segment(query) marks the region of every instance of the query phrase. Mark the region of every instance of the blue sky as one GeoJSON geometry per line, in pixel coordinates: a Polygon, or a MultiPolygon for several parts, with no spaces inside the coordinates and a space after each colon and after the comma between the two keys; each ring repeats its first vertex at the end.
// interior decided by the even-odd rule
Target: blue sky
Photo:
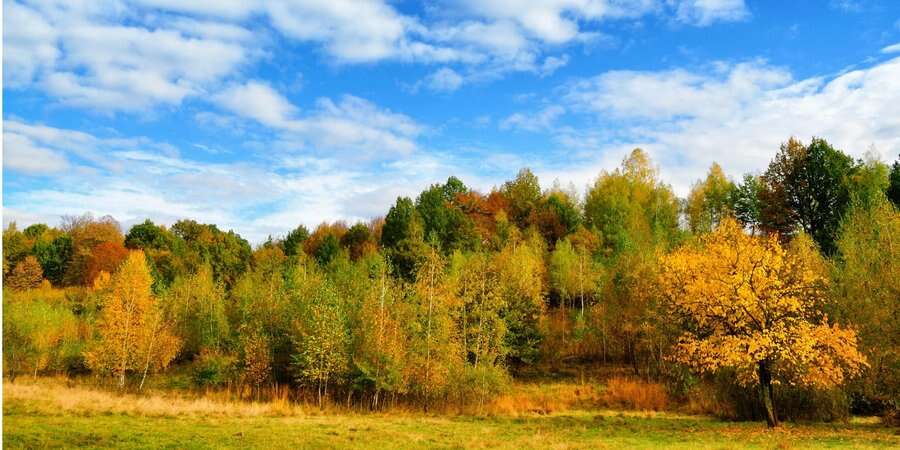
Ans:
{"type": "Polygon", "coordinates": [[[900,2],[859,0],[806,1],[700,0],[469,0],[414,2],[323,0],[211,0],[4,1],[3,12],[3,220],[24,225],[36,222],[57,223],[64,214],[114,215],[125,227],[147,218],[167,224],[188,217],[235,230],[255,243],[304,223],[312,227],[324,220],[365,220],[385,213],[398,195],[414,195],[428,185],[456,174],[471,187],[485,191],[514,176],[520,167],[532,167],[546,188],[556,180],[582,191],[601,171],[614,168],[629,150],[639,145],[650,153],[664,178],[681,196],[716,161],[733,177],[760,171],[787,136],[822,136],[858,158],[868,153],[892,162],[900,152],[900,2]]]}

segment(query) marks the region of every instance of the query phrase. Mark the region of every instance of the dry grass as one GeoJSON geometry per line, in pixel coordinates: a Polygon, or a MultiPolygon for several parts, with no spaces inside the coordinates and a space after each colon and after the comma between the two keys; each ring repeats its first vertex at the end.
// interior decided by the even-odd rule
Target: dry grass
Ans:
{"type": "Polygon", "coordinates": [[[253,417],[266,416],[270,417],[303,415],[311,411],[302,405],[291,402],[284,396],[261,402],[228,400],[215,395],[192,396],[178,393],[157,391],[142,395],[116,392],[108,390],[77,385],[63,379],[47,379],[19,378],[14,382],[5,381],[3,385],[3,401],[19,400],[41,410],[42,413],[72,414],[86,414],[107,413],[157,417],[176,416],[253,417]]]}
{"type": "Polygon", "coordinates": [[[614,377],[607,380],[599,400],[600,406],[615,409],[624,409],[648,411],[666,411],[671,402],[665,388],[662,384],[621,377],[614,377]]]}

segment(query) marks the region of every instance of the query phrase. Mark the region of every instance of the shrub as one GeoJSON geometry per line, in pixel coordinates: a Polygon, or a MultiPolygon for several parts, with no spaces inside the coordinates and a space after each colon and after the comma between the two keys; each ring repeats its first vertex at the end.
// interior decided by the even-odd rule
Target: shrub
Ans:
{"type": "Polygon", "coordinates": [[[236,374],[236,366],[237,360],[234,356],[219,353],[209,352],[204,352],[194,361],[192,379],[194,385],[200,388],[216,388],[221,387],[235,378],[236,374]]]}

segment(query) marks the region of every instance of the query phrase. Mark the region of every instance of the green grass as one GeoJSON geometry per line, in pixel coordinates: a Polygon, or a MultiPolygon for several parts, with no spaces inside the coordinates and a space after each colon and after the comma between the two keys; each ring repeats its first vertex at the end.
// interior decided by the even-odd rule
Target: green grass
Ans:
{"type": "Polygon", "coordinates": [[[143,396],[121,395],[51,382],[17,383],[4,385],[3,424],[3,443],[5,448],[55,448],[74,447],[107,448],[281,448],[291,449],[320,448],[506,448],[515,449],[538,448],[722,448],[900,448],[900,431],[882,426],[876,421],[856,421],[834,424],[788,424],[774,431],[767,430],[763,424],[724,422],[706,417],[659,413],[624,412],[605,410],[571,410],[545,414],[528,414],[516,416],[429,415],[413,412],[371,413],[322,412],[301,406],[221,403],[206,400],[170,397],[165,392],[143,396]]]}
{"type": "Polygon", "coordinates": [[[661,415],[628,415],[610,411],[594,412],[581,411],[544,416],[524,417],[444,417],[376,414],[285,417],[206,418],[200,417],[155,417],[121,414],[52,414],[14,400],[4,407],[3,435],[5,448],[115,447],[120,448],[383,448],[748,448],[885,448],[900,446],[900,440],[893,430],[870,424],[842,424],[788,425],[777,431],[767,431],[760,423],[728,423],[702,418],[661,415]]]}

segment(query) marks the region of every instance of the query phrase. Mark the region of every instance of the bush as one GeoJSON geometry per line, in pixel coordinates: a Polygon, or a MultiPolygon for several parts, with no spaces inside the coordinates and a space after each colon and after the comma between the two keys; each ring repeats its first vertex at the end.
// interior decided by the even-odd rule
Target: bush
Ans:
{"type": "Polygon", "coordinates": [[[511,379],[502,366],[491,366],[486,364],[478,367],[467,365],[455,374],[454,378],[447,386],[447,399],[459,405],[468,405],[488,402],[498,395],[508,391],[511,379]]]}
{"type": "Polygon", "coordinates": [[[202,388],[217,388],[226,384],[235,379],[237,359],[230,355],[203,352],[194,362],[192,380],[195,386],[202,388]]]}

